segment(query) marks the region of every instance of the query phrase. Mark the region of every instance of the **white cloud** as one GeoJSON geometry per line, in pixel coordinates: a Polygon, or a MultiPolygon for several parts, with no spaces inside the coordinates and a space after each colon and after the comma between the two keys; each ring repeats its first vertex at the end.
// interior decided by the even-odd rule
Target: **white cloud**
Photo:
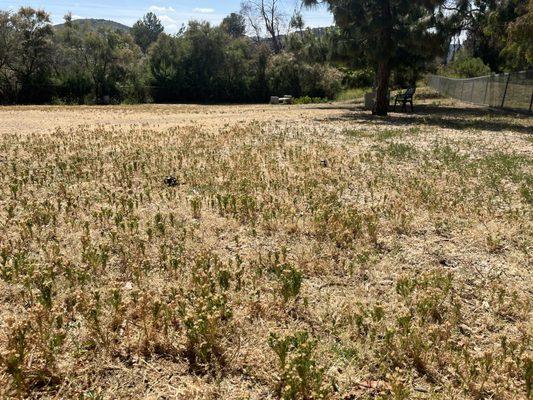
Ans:
{"type": "Polygon", "coordinates": [[[73,14],[72,17],[73,20],[84,19],[85,17],[79,15],[73,14]]]}
{"type": "Polygon", "coordinates": [[[176,24],[176,21],[174,19],[167,15],[161,15],[163,16],[159,16],[159,18],[163,24],[176,24]]]}
{"type": "Polygon", "coordinates": [[[172,25],[166,25],[165,27],[165,31],[168,33],[172,33],[170,34],[177,33],[179,29],[179,28],[177,24],[170,24],[172,25]]]}
{"type": "Polygon", "coordinates": [[[175,10],[171,7],[164,7],[152,5],[153,6],[150,6],[148,10],[154,12],[175,12],[175,10]]]}
{"type": "Polygon", "coordinates": [[[194,8],[193,11],[195,13],[206,14],[210,14],[215,12],[215,10],[211,8],[194,8]]]}

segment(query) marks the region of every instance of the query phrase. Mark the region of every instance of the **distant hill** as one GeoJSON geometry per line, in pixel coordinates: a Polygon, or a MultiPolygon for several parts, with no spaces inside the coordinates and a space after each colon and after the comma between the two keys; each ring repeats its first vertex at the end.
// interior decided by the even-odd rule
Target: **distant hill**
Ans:
{"type": "MultiPolygon", "coordinates": [[[[88,26],[91,31],[96,31],[101,28],[114,30],[118,30],[126,32],[129,32],[131,28],[123,24],[113,21],[101,19],[77,19],[72,21],[74,25],[84,25],[88,26]]],[[[54,26],[55,29],[60,30],[64,28],[64,24],[59,24],[54,26]]]]}

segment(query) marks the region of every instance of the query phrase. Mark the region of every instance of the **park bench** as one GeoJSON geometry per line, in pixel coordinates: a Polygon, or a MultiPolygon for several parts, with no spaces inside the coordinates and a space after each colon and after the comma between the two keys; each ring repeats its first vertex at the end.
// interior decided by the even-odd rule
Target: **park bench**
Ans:
{"type": "Polygon", "coordinates": [[[293,96],[289,95],[284,95],[286,96],[279,98],[281,97],[273,96],[271,97],[270,104],[276,104],[274,105],[281,104],[293,104],[293,96]]]}
{"type": "Polygon", "coordinates": [[[416,93],[416,87],[409,87],[406,91],[402,93],[402,92],[398,93],[395,99],[394,108],[394,112],[396,109],[396,107],[398,103],[402,103],[402,111],[406,112],[407,104],[409,103],[411,107],[411,112],[414,112],[413,98],[415,93],[416,93]]]}

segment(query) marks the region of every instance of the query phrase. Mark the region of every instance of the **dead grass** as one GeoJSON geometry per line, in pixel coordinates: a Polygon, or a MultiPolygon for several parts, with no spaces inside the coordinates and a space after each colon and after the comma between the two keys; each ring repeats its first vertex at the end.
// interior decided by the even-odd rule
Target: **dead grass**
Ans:
{"type": "Polygon", "coordinates": [[[414,114],[393,114],[388,118],[373,118],[348,103],[306,107],[228,106],[20,107],[0,109],[0,394],[0,398],[159,399],[181,398],[390,399],[526,399],[532,395],[531,245],[532,241],[532,122],[527,117],[493,113],[429,96],[414,114]],[[169,175],[177,177],[178,186],[166,186],[162,180],[169,175]]]}

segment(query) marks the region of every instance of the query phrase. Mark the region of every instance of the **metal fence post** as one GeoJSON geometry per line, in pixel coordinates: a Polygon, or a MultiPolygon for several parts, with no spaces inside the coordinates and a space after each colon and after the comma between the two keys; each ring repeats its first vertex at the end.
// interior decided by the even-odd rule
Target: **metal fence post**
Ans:
{"type": "Polygon", "coordinates": [[[507,79],[505,89],[502,100],[501,107],[502,108],[504,108],[504,106],[507,94],[509,83],[511,75],[509,72],[507,79]]]}
{"type": "Polygon", "coordinates": [[[484,98],[483,103],[484,105],[487,104],[486,102],[488,91],[488,89],[490,81],[491,76],[490,76],[485,79],[487,79],[487,83],[486,84],[484,98]]]}

